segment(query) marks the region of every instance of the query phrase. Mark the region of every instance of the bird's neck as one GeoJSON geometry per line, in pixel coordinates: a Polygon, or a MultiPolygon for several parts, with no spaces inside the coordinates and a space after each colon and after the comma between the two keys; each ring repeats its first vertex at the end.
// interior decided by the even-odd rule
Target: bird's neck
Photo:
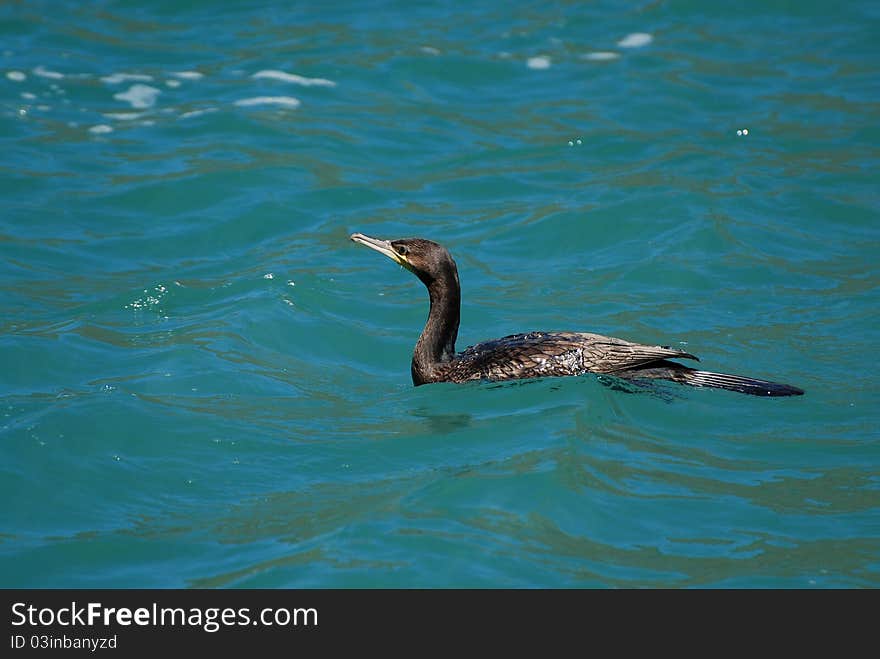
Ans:
{"type": "Polygon", "coordinates": [[[412,375],[414,384],[419,385],[440,379],[439,372],[445,364],[453,360],[455,353],[455,346],[460,319],[460,288],[456,266],[453,262],[448,272],[442,277],[426,283],[430,299],[430,308],[427,321],[414,350],[412,362],[412,375]]]}

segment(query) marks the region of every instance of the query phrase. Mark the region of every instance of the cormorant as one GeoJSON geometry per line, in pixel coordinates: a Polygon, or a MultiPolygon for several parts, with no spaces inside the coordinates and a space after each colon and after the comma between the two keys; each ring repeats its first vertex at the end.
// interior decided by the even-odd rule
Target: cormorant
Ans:
{"type": "Polygon", "coordinates": [[[802,395],[804,391],[794,386],[747,377],[698,370],[670,360],[675,359],[699,359],[690,353],[664,346],[649,346],[592,333],[555,331],[518,334],[476,344],[456,355],[455,348],[460,319],[460,285],[455,261],[441,244],[421,238],[409,238],[388,241],[354,233],[349,238],[384,255],[415,274],[429,290],[430,308],[426,324],[416,344],[411,365],[412,380],[415,386],[437,382],[496,381],[553,376],[573,376],[588,373],[607,374],[626,379],[663,379],[698,387],[712,387],[761,396],[781,396],[802,395]]]}

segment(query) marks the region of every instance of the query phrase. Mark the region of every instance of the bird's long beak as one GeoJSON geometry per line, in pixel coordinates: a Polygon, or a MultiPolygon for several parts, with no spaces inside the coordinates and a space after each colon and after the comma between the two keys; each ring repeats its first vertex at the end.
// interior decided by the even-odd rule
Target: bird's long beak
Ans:
{"type": "Polygon", "coordinates": [[[405,257],[397,253],[393,248],[390,241],[370,237],[360,233],[354,233],[349,237],[353,241],[362,244],[384,255],[400,265],[408,268],[410,267],[405,257]]]}

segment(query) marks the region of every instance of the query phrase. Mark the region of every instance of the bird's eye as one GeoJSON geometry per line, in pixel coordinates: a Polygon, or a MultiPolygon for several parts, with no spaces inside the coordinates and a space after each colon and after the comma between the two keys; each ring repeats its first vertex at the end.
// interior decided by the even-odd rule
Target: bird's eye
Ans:
{"type": "Polygon", "coordinates": [[[399,255],[404,256],[408,253],[408,249],[406,245],[404,244],[398,244],[394,246],[394,248],[399,255]]]}

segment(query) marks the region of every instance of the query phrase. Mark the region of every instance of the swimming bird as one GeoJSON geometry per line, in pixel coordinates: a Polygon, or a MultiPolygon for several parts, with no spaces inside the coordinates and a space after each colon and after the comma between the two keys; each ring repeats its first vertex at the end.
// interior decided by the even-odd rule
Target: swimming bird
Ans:
{"type": "Polygon", "coordinates": [[[384,255],[416,275],[428,289],[430,307],[426,324],[415,346],[411,364],[412,379],[415,386],[437,382],[498,381],[555,376],[575,376],[590,373],[610,375],[634,381],[660,379],[697,387],[711,387],[760,396],[782,396],[803,395],[803,390],[794,386],[749,377],[698,370],[670,360],[687,359],[699,361],[693,354],[666,346],[650,346],[588,332],[551,331],[517,334],[476,344],[457,354],[455,348],[460,321],[461,290],[456,263],[446,248],[435,242],[421,238],[383,240],[355,232],[349,238],[384,255]]]}

